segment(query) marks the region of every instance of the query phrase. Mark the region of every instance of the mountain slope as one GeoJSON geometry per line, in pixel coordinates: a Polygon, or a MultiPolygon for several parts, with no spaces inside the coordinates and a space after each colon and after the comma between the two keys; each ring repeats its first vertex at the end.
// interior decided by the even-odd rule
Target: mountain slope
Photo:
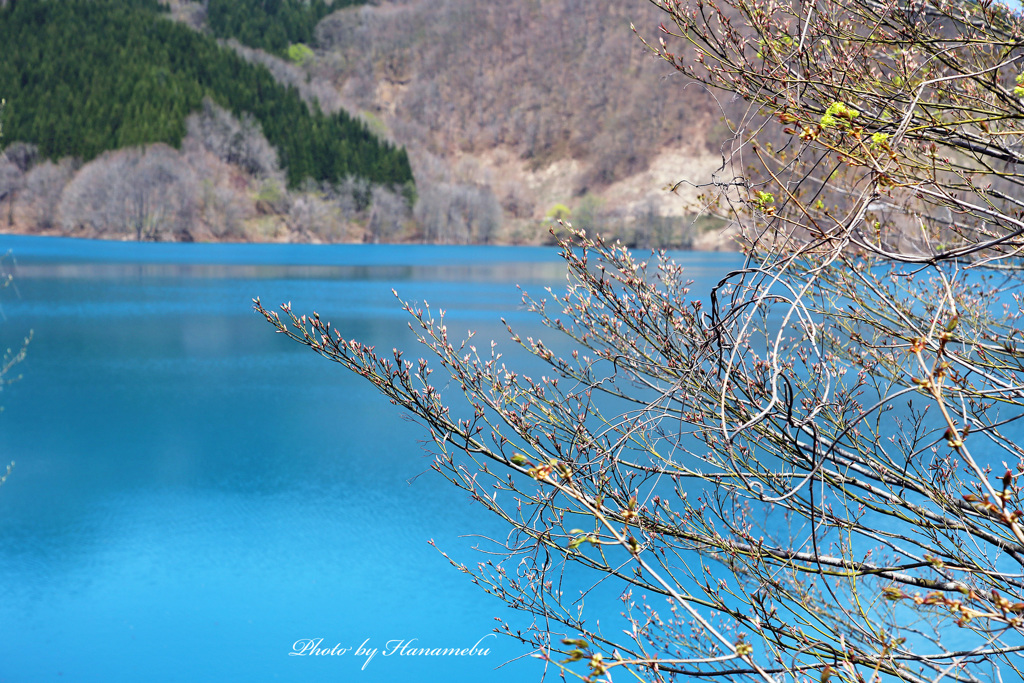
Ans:
{"type": "MultiPolygon", "coordinates": [[[[671,243],[681,244],[700,236],[685,220],[696,191],[674,195],[663,190],[668,183],[706,179],[721,161],[720,147],[728,132],[720,123],[720,106],[710,94],[693,85],[686,86],[672,69],[648,54],[630,28],[631,22],[647,37],[656,37],[661,13],[645,0],[512,0],[502,3],[482,3],[475,0],[398,0],[333,12],[318,25],[316,35],[317,61],[308,67],[311,76],[329,80],[339,89],[346,107],[380,123],[398,143],[408,146],[422,197],[469,188],[492,195],[501,205],[505,239],[530,241],[546,231],[547,217],[565,206],[577,224],[582,217],[589,226],[617,232],[636,244],[660,242],[654,235],[634,234],[655,216],[676,221],[671,243]]],[[[452,229],[453,242],[464,236],[452,229]]]]}
{"type": "Polygon", "coordinates": [[[240,116],[244,111],[253,115],[276,150],[291,186],[307,178],[335,183],[351,175],[379,183],[401,185],[413,181],[406,152],[378,139],[361,123],[341,111],[328,115],[306,105],[295,90],[278,84],[266,69],[250,64],[209,37],[158,16],[156,3],[144,0],[134,2],[21,0],[0,10],[0,90],[9,103],[3,114],[7,140],[37,144],[41,155],[54,160],[71,155],[87,161],[107,150],[159,142],[180,146],[188,114],[197,110],[206,96],[240,116]]]}

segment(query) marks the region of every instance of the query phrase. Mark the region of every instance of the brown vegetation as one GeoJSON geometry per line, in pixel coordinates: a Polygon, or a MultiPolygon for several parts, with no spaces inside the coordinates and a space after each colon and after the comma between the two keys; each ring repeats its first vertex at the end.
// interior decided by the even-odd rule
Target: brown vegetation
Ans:
{"type": "MultiPolygon", "coordinates": [[[[501,228],[492,238],[502,241],[533,241],[547,237],[547,212],[558,202],[578,211],[592,196],[603,199],[595,216],[593,200],[578,225],[613,232],[632,242],[635,224],[653,214],[683,223],[696,193],[673,196],[665,190],[666,184],[714,170],[717,150],[724,138],[714,125],[721,114],[712,96],[698,87],[678,88],[668,82],[672,72],[646,52],[630,30],[630,23],[653,30],[662,18],[647,2],[556,0],[482,4],[471,0],[399,1],[343,10],[326,17],[318,27],[318,60],[310,69],[314,77],[334,80],[349,110],[362,112],[409,149],[422,201],[432,206],[460,201],[454,197],[474,195],[487,212],[495,199],[502,207],[501,228]]],[[[443,230],[442,242],[466,239],[465,231],[458,220],[443,230]]]]}
{"type": "MultiPolygon", "coordinates": [[[[342,108],[361,115],[374,132],[407,147],[415,170],[417,202],[414,208],[393,192],[350,181],[339,187],[310,186],[287,191],[276,155],[251,118],[238,119],[209,102],[191,118],[182,148],[119,150],[81,167],[73,160],[36,165],[16,144],[0,162],[0,197],[6,201],[2,230],[150,239],[326,241],[425,241],[443,243],[538,243],[551,240],[552,208],[563,204],[575,225],[613,235],[637,246],[722,246],[718,230],[701,229],[690,219],[697,194],[684,185],[674,195],[665,188],[682,179],[705,179],[720,162],[722,136],[717,102],[700,87],[671,88],[671,69],[645,51],[630,29],[630,23],[652,30],[661,18],[647,2],[552,0],[483,4],[468,0],[399,0],[337,11],[318,26],[315,57],[301,66],[230,41],[229,46],[329,112],[342,108]],[[152,171],[146,183],[169,182],[176,208],[152,207],[160,215],[144,217],[140,205],[153,206],[139,195],[131,202],[118,194],[117,185],[140,189],[113,176],[134,171],[139,164],[152,171]]],[[[196,5],[172,2],[174,17],[201,30],[205,15],[196,5]]]]}

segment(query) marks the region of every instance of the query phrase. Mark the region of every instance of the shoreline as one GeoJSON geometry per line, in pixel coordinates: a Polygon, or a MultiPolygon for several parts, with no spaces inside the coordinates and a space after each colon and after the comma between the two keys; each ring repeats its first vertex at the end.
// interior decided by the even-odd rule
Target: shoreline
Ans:
{"type": "MultiPolygon", "coordinates": [[[[142,240],[132,239],[125,235],[115,235],[108,233],[73,235],[60,230],[51,229],[34,232],[19,230],[0,230],[0,240],[4,237],[34,237],[52,239],[63,239],[109,243],[182,245],[187,244],[208,245],[219,244],[254,245],[274,245],[349,246],[418,246],[461,247],[558,248],[555,241],[532,243],[494,242],[472,242],[458,243],[415,241],[325,241],[312,237],[308,239],[286,239],[302,234],[298,233],[287,234],[285,239],[249,240],[233,238],[220,239],[142,240]]],[[[690,247],[676,246],[664,247],[665,251],[686,252],[709,252],[738,253],[739,249],[727,247],[734,246],[730,239],[731,235],[724,234],[710,240],[699,240],[690,247]]],[[[656,251],[652,247],[627,246],[634,251],[656,251]]]]}

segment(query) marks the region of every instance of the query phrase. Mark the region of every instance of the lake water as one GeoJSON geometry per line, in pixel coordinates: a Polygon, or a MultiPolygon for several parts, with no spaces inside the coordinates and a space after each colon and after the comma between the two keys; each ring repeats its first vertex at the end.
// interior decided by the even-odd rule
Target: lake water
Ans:
{"type": "MultiPolygon", "coordinates": [[[[554,249],[477,247],[137,244],[0,236],[0,249],[16,279],[0,296],[0,344],[13,348],[33,329],[27,360],[16,369],[24,378],[0,393],[0,462],[17,461],[12,475],[0,489],[0,682],[77,681],[539,681],[543,666],[526,655],[517,642],[489,635],[498,617],[516,620],[512,611],[474,586],[427,543],[431,539],[461,562],[476,563],[473,534],[504,536],[501,525],[431,471],[422,431],[355,377],[279,335],[250,309],[254,295],[268,305],[290,300],[299,313],[316,310],[351,337],[385,348],[413,345],[392,290],[449,310],[449,329],[505,340],[500,316],[532,335],[539,328],[521,308],[516,282],[532,292],[564,284],[564,269],[554,249]],[[470,647],[482,639],[488,655],[457,658],[382,656],[388,642],[417,639],[414,647],[470,647]],[[334,657],[289,656],[298,640],[323,638],[322,646],[353,649],[334,657]],[[372,660],[355,650],[379,650],[372,660]]],[[[704,288],[739,260],[735,255],[686,254],[690,273],[704,288]]]]}

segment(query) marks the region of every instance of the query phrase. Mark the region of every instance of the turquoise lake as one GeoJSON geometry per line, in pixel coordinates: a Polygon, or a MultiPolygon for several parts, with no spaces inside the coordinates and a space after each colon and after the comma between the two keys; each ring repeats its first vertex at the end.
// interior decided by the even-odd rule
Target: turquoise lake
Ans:
{"type": "MultiPolygon", "coordinates": [[[[0,250],[15,281],[0,293],[0,342],[6,349],[33,331],[27,358],[14,372],[24,377],[0,392],[0,465],[17,461],[0,494],[0,682],[77,681],[540,681],[544,667],[517,642],[491,635],[496,616],[524,626],[527,620],[470,583],[428,541],[465,563],[477,563],[479,536],[505,536],[501,524],[430,470],[424,431],[358,379],[285,338],[252,312],[251,298],[258,296],[269,306],[290,300],[297,312],[317,311],[348,336],[384,349],[402,345],[418,355],[392,288],[408,299],[446,309],[452,334],[475,330],[479,339],[507,339],[501,316],[525,334],[544,334],[522,307],[516,284],[535,294],[565,285],[565,271],[555,248],[138,244],[0,236],[0,250]],[[488,654],[456,658],[384,656],[389,643],[415,641],[414,647],[486,647],[488,654]],[[335,656],[293,656],[302,643],[319,639],[335,656]]],[[[705,291],[740,259],[734,254],[682,254],[697,291],[705,291]]]]}

